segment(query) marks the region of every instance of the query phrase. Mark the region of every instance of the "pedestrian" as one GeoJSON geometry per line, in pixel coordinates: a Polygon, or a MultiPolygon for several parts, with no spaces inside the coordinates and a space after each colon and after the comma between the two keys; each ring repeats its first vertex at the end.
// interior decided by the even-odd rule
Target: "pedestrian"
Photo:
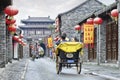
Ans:
{"type": "Polygon", "coordinates": [[[44,49],[44,53],[43,56],[45,56],[46,52],[46,46],[44,42],[42,41],[40,44],[40,46],[44,49]]]}
{"type": "Polygon", "coordinates": [[[34,61],[36,57],[36,51],[35,47],[33,47],[31,52],[32,54],[32,60],[34,61]]]}
{"type": "Polygon", "coordinates": [[[56,45],[58,45],[62,42],[67,42],[66,37],[67,37],[66,33],[63,33],[59,39],[56,43],[56,45]]]}
{"type": "Polygon", "coordinates": [[[44,55],[44,49],[39,45],[38,47],[39,57],[43,57],[44,55]]]}
{"type": "Polygon", "coordinates": [[[55,49],[56,48],[52,47],[52,58],[55,62],[56,59],[56,56],[55,49]]]}
{"type": "Polygon", "coordinates": [[[74,37],[74,41],[77,42],[79,42],[79,39],[76,37],[74,37]]]}

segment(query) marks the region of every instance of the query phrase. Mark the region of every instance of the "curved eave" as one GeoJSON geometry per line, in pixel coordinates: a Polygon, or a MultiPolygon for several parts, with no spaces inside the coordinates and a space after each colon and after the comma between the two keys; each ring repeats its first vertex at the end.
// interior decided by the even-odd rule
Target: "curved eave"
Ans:
{"type": "Polygon", "coordinates": [[[107,13],[111,11],[112,9],[117,8],[117,6],[116,2],[112,4],[111,5],[104,8],[94,13],[96,16],[100,15],[106,12],[107,13]]]}
{"type": "Polygon", "coordinates": [[[89,15],[84,17],[81,21],[80,20],[78,24],[82,24],[82,23],[86,22],[87,19],[91,17],[99,16],[103,18],[105,18],[109,16],[105,13],[109,13],[112,9],[117,8],[117,4],[115,3],[111,4],[111,5],[97,11],[92,13],[92,14],[89,15]],[[107,15],[107,16],[106,17],[106,15],[107,15]]]}
{"type": "Polygon", "coordinates": [[[39,27],[18,27],[21,29],[48,29],[50,28],[45,28],[41,27],[43,28],[39,27]]]}
{"type": "MultiPolygon", "coordinates": [[[[70,12],[78,8],[79,7],[83,6],[83,5],[89,1],[91,0],[87,0],[85,1],[79,5],[75,7],[74,8],[62,13],[61,13],[57,15],[61,15],[61,16],[70,12]]],[[[94,0],[97,2],[105,7],[107,6],[105,5],[99,1],[98,0],[94,0]]]]}
{"type": "Polygon", "coordinates": [[[55,23],[55,21],[31,21],[21,20],[22,23],[55,23]]]}

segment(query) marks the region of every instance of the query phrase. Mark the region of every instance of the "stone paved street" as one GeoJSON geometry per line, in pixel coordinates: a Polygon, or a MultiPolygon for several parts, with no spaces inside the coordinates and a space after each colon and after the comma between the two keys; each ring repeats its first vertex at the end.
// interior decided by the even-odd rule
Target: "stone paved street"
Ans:
{"type": "Polygon", "coordinates": [[[120,70],[117,66],[116,64],[112,64],[106,63],[103,64],[103,63],[99,66],[98,67],[97,63],[92,63],[88,62],[88,63],[85,62],[83,66],[84,69],[88,70],[88,72],[86,72],[94,75],[97,75],[102,77],[111,78],[113,80],[120,80],[120,70]]]}
{"type": "Polygon", "coordinates": [[[11,63],[7,64],[5,68],[1,68],[0,71],[0,80],[22,80],[22,78],[24,75],[25,68],[27,60],[28,59],[22,59],[18,61],[13,61],[12,65],[11,63]]]}
{"type": "MultiPolygon", "coordinates": [[[[84,62],[84,64],[82,66],[82,73],[81,75],[84,75],[82,74],[86,75],[86,74],[95,75],[102,77],[109,78],[108,80],[110,79],[111,80],[119,80],[120,78],[120,70],[115,66],[112,65],[114,64],[109,64],[107,65],[101,64],[101,66],[99,66],[93,63],[89,63],[88,61],[88,63],[84,62]]],[[[25,80],[25,74],[27,73],[26,71],[28,67],[27,65],[30,61],[31,62],[29,58],[27,59],[22,59],[18,61],[13,61],[12,65],[11,63],[7,64],[8,65],[4,68],[0,68],[0,80],[25,80]]],[[[54,63],[55,65],[55,62],[49,58],[44,58],[45,61],[50,61],[52,65],[54,63]],[[48,60],[45,60],[46,59],[48,60]]],[[[36,60],[39,61],[39,60],[40,59],[36,60]]]]}

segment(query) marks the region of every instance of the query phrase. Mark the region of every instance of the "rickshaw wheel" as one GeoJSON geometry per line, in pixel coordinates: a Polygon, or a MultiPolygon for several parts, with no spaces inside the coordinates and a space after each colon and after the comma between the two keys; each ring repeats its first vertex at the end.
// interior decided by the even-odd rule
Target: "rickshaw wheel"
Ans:
{"type": "Polygon", "coordinates": [[[56,70],[58,75],[59,73],[60,71],[61,73],[62,68],[62,64],[60,62],[60,58],[58,56],[56,63],[56,70]]]}
{"type": "Polygon", "coordinates": [[[60,71],[59,70],[59,63],[56,63],[56,69],[58,75],[60,71]]]}
{"type": "Polygon", "coordinates": [[[81,72],[81,63],[78,63],[77,66],[77,73],[80,74],[81,72]]]}

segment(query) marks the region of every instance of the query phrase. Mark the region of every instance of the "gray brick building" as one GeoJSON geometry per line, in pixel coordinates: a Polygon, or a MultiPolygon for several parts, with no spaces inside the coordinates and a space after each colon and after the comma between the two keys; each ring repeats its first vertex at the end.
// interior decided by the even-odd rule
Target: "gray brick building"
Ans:
{"type": "MultiPolygon", "coordinates": [[[[118,35],[119,37],[118,25],[116,21],[111,18],[110,14],[111,10],[116,9],[117,7],[117,3],[116,2],[108,6],[107,6],[103,4],[97,0],[88,0],[86,1],[74,8],[64,13],[59,14],[57,17],[60,21],[60,25],[59,25],[61,33],[64,32],[66,32],[68,37],[70,37],[70,38],[75,36],[79,37],[76,33],[74,29],[74,26],[78,24],[82,26],[86,21],[89,18],[95,18],[97,16],[101,17],[103,20],[103,22],[99,28],[97,27],[99,26],[95,26],[95,32],[94,38],[95,36],[94,48],[91,48],[88,44],[88,47],[86,48],[84,48],[85,53],[84,54],[84,61],[90,61],[95,62],[99,64],[102,62],[103,63],[108,62],[112,63],[116,63],[116,64],[120,61],[119,58],[120,57],[119,50],[119,40],[118,35]],[[100,32],[100,35],[97,34],[100,32]]],[[[82,30],[81,32],[81,40],[83,37],[84,32],[82,30]]]]}
{"type": "Polygon", "coordinates": [[[11,37],[12,39],[11,35],[8,34],[6,28],[5,18],[5,14],[3,10],[4,10],[5,7],[12,4],[12,0],[1,0],[0,3],[0,67],[5,67],[5,63],[6,65],[9,61],[10,63],[12,59],[12,46],[11,48],[12,44],[12,40],[11,37]]]}

